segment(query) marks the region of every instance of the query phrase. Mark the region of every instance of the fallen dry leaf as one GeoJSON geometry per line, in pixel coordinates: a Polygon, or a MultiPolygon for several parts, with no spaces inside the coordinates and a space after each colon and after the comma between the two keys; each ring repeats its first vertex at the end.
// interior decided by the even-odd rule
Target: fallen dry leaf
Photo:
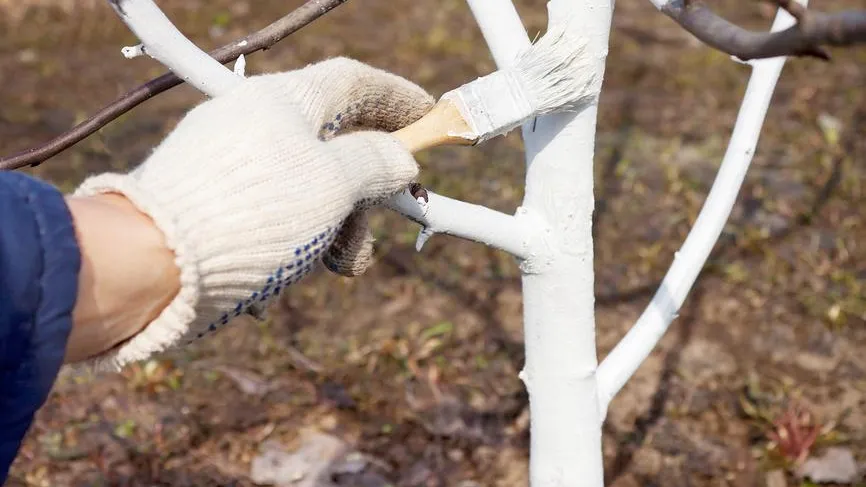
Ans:
{"type": "Polygon", "coordinates": [[[819,483],[835,483],[850,484],[856,481],[859,476],[858,468],[852,452],[849,448],[836,447],[828,449],[823,456],[810,458],[798,469],[798,475],[819,483]]]}
{"type": "Polygon", "coordinates": [[[326,478],[330,468],[336,461],[345,455],[349,446],[337,437],[308,429],[302,435],[299,447],[294,451],[286,451],[278,442],[268,441],[261,445],[259,454],[252,460],[250,477],[256,485],[270,485],[300,487],[319,487],[330,484],[326,478]]]}
{"type": "Polygon", "coordinates": [[[277,385],[266,380],[257,374],[252,372],[231,367],[225,366],[219,366],[215,368],[229,379],[245,394],[257,396],[262,396],[275,389],[277,385]]]}

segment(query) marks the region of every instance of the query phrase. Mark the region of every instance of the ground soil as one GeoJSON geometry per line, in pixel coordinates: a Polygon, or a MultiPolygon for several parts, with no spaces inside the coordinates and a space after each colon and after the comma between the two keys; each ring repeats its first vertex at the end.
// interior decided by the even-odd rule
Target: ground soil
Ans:
{"type": "MultiPolygon", "coordinates": [[[[525,486],[529,421],[525,394],[517,375],[523,361],[519,272],[513,260],[504,254],[446,236],[435,236],[419,254],[413,250],[417,226],[383,210],[375,216],[378,264],[364,276],[350,280],[321,271],[285,296],[265,322],[241,321],[197,345],[100,377],[65,371],[27,438],[9,481],[10,486],[174,485],[252,485],[250,463],[265,440],[291,446],[305,427],[333,434],[371,458],[379,483],[355,481],[357,485],[454,486],[525,486]]],[[[604,430],[605,478],[614,486],[798,485],[795,456],[818,455],[831,444],[851,449],[859,462],[866,462],[866,269],[864,177],[866,152],[866,49],[834,52],[834,61],[792,60],[784,70],[752,168],[729,226],[680,315],[658,348],[613,403],[604,430]]],[[[596,161],[596,270],[598,349],[602,358],[639,316],[697,214],[723,155],[749,69],[696,42],[644,0],[619,0],[600,110],[596,161]]],[[[47,140],[162,69],[149,59],[124,60],[118,49],[135,41],[104,2],[58,2],[0,2],[0,154],[7,154],[47,140]]],[[[248,58],[249,73],[285,70],[344,54],[406,76],[438,95],[494,68],[466,6],[461,0],[352,1],[270,50],[248,58]]],[[[82,143],[32,171],[69,191],[88,173],[134,167],[201,96],[186,86],[151,100],[82,143]]],[[[512,135],[477,148],[442,149],[421,155],[423,184],[439,192],[511,212],[521,201],[523,169],[519,136],[512,135]]],[[[220,45],[287,12],[300,1],[160,1],[180,27],[205,48],[220,45]]],[[[767,28],[773,11],[765,5],[719,0],[712,7],[753,28],[767,28]]],[[[532,34],[544,28],[544,2],[522,0],[518,6],[532,34]]],[[[829,0],[818,5],[827,11],[863,5],[856,1],[829,0]]]]}

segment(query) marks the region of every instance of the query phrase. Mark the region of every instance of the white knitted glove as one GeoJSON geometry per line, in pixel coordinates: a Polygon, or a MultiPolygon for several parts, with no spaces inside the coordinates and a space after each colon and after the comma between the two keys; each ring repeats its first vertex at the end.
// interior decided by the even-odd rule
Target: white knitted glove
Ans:
{"type": "Polygon", "coordinates": [[[246,78],[238,87],[191,110],[145,162],[127,174],[103,174],[87,179],[76,191],[77,196],[112,192],[124,194],[139,210],[150,216],[165,236],[181,274],[181,291],[160,316],[129,340],[96,359],[97,366],[121,366],[183,342],[187,343],[223,326],[235,317],[265,303],[311,271],[315,262],[326,254],[329,267],[344,274],[360,274],[370,262],[371,246],[363,210],[404,188],[418,173],[414,159],[395,138],[381,131],[360,131],[334,136],[347,129],[398,130],[426,113],[434,101],[424,90],[404,79],[345,58],[336,58],[297,71],[246,78]]]}

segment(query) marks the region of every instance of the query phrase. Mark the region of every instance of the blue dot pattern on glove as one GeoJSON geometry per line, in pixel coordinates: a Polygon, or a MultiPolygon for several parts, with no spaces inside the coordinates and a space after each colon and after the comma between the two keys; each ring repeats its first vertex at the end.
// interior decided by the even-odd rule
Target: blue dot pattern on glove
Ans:
{"type": "Polygon", "coordinates": [[[269,298],[278,296],[283,289],[299,281],[305,276],[310,273],[316,261],[320,260],[323,253],[331,244],[336,236],[337,228],[328,227],[305,244],[299,246],[294,249],[288,262],[282,265],[268,277],[265,285],[258,291],[253,292],[248,298],[237,303],[234,309],[222,314],[219,320],[213,322],[204,330],[198,333],[195,338],[186,343],[191,342],[219,329],[225,325],[233,318],[245,313],[255,305],[266,302],[269,298]]]}

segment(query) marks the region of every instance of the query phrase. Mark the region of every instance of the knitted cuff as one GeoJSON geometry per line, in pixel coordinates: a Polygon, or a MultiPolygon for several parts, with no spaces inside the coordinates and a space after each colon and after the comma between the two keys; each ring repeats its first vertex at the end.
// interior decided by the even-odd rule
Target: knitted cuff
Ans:
{"type": "Polygon", "coordinates": [[[119,370],[124,364],[145,359],[178,343],[189,330],[190,325],[196,318],[195,307],[199,298],[199,272],[194,249],[179,231],[171,213],[161,206],[151,194],[138,186],[133,178],[117,174],[104,174],[87,179],[75,192],[75,196],[89,196],[108,193],[119,193],[126,197],[137,209],[151,218],[157,227],[164,235],[167,247],[175,253],[175,263],[180,271],[180,291],[160,315],[137,334],[126,341],[92,359],[89,363],[99,370],[119,370]]]}

